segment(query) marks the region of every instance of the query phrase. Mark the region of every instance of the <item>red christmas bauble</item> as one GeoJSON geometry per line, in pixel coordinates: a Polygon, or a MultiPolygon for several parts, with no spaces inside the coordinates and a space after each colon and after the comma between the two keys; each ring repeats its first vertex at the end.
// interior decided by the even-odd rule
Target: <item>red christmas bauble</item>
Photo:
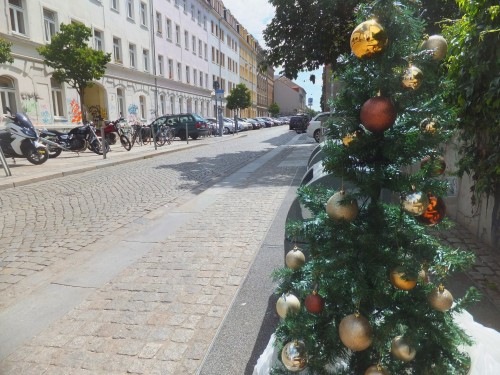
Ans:
{"type": "Polygon", "coordinates": [[[385,97],[377,96],[366,101],[361,108],[360,117],[361,122],[370,132],[382,132],[390,128],[395,122],[397,115],[396,110],[390,99],[385,97]]]}
{"type": "Polygon", "coordinates": [[[430,195],[428,195],[429,204],[427,205],[427,209],[420,215],[416,217],[419,222],[426,225],[431,226],[435,225],[439,223],[444,219],[446,212],[446,207],[444,202],[441,198],[430,195]]]}
{"type": "Polygon", "coordinates": [[[319,314],[323,311],[324,305],[324,299],[314,291],[313,293],[308,295],[305,299],[305,306],[308,311],[314,314],[319,314]]]}

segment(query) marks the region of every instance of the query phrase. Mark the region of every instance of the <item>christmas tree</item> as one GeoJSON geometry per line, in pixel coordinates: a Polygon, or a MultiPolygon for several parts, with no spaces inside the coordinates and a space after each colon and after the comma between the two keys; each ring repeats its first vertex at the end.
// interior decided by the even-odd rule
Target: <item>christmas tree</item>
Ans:
{"type": "Polygon", "coordinates": [[[424,36],[425,23],[418,17],[421,10],[417,1],[379,1],[358,6],[350,42],[352,54],[339,57],[335,77],[343,82],[342,89],[333,102],[333,117],[328,127],[328,138],[322,144],[324,170],[342,180],[341,187],[303,187],[299,189],[299,200],[313,214],[311,219],[287,223],[287,235],[302,245],[287,254],[285,267],[274,272],[274,277],[279,281],[277,311],[282,318],[276,332],[281,361],[272,372],[277,374],[302,371],[306,367],[311,374],[467,374],[470,360],[460,347],[472,343],[453,319],[453,313],[460,311],[477,299],[477,292],[471,288],[462,299],[454,298],[446,288],[450,274],[467,269],[473,262],[473,254],[443,246],[429,231],[447,225],[443,199],[448,189],[443,174],[446,166],[442,157],[443,146],[450,137],[454,114],[444,99],[446,88],[443,65],[447,44],[441,36],[424,36]]]}

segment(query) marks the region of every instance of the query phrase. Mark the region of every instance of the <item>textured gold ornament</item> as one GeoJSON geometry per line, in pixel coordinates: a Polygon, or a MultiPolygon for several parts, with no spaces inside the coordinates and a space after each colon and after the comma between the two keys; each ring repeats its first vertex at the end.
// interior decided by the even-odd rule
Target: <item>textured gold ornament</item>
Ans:
{"type": "Polygon", "coordinates": [[[447,42],[440,34],[431,36],[425,41],[421,44],[421,49],[426,50],[434,50],[433,57],[434,60],[443,60],[447,53],[447,42]]]}
{"type": "Polygon", "coordinates": [[[423,120],[422,120],[420,124],[420,130],[425,133],[427,133],[434,134],[436,131],[438,127],[438,123],[437,119],[433,118],[427,118],[423,120]]]}
{"type": "Polygon", "coordinates": [[[346,316],[342,319],[339,325],[339,337],[345,346],[354,351],[361,351],[366,349],[372,344],[372,328],[368,320],[364,317],[357,313],[346,316]]]}
{"type": "Polygon", "coordinates": [[[296,246],[294,246],[294,248],[287,253],[286,256],[285,260],[287,267],[292,269],[295,270],[300,268],[305,262],[305,256],[301,250],[301,249],[296,246]]]}
{"type": "Polygon", "coordinates": [[[300,311],[301,305],[299,299],[295,295],[288,293],[288,294],[281,296],[278,300],[276,304],[276,309],[279,316],[284,319],[288,313],[296,313],[300,311]]]}
{"type": "Polygon", "coordinates": [[[388,42],[387,34],[382,26],[374,20],[368,20],[358,25],[351,34],[350,43],[351,49],[355,56],[361,59],[371,57],[383,51],[385,48],[388,42]]]}
{"type": "Polygon", "coordinates": [[[307,354],[306,350],[305,345],[302,341],[296,340],[290,342],[286,344],[282,350],[281,354],[281,358],[284,365],[289,371],[296,372],[302,371],[307,365],[307,354]]]}
{"type": "Polygon", "coordinates": [[[344,190],[341,190],[330,197],[327,203],[326,207],[326,211],[329,217],[333,220],[337,221],[344,220],[348,222],[352,222],[356,218],[359,211],[357,201],[353,199],[344,203],[342,201],[345,197],[346,194],[344,190]]]}
{"type": "Polygon", "coordinates": [[[397,336],[392,340],[391,347],[391,353],[397,358],[405,362],[411,361],[415,358],[416,354],[416,350],[410,346],[402,336],[397,336]]]}
{"type": "Polygon", "coordinates": [[[404,211],[413,216],[418,216],[424,213],[428,206],[429,202],[427,195],[421,192],[413,192],[403,198],[402,203],[402,207],[404,211]]]}
{"type": "Polygon", "coordinates": [[[365,372],[364,375],[390,375],[390,373],[384,368],[379,364],[375,365],[373,365],[368,368],[365,372]]]}
{"type": "Polygon", "coordinates": [[[403,75],[402,83],[403,87],[416,90],[415,89],[419,88],[423,81],[423,75],[422,71],[418,68],[413,65],[406,69],[405,73],[403,75]]]}
{"type": "Polygon", "coordinates": [[[453,297],[451,293],[441,284],[434,290],[429,294],[428,299],[430,304],[434,309],[439,311],[444,312],[448,310],[452,307],[453,301],[453,297]]]}
{"type": "Polygon", "coordinates": [[[398,267],[392,271],[391,272],[390,276],[391,282],[395,287],[401,290],[407,291],[412,289],[416,286],[417,282],[417,278],[409,277],[401,267],[398,267]]]}

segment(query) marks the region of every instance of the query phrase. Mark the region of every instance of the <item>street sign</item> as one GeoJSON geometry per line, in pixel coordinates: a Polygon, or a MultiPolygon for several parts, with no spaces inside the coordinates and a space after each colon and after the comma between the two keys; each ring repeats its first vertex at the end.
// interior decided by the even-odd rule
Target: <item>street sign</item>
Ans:
{"type": "Polygon", "coordinates": [[[215,92],[216,99],[223,99],[224,95],[224,90],[222,89],[216,89],[215,92]]]}
{"type": "Polygon", "coordinates": [[[308,106],[312,106],[313,102],[313,98],[308,98],[308,106]]]}

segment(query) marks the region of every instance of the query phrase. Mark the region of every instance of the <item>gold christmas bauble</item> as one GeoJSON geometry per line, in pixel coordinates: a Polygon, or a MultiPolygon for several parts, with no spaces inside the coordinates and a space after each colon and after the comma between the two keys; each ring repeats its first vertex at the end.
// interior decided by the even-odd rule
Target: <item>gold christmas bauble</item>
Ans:
{"type": "Polygon", "coordinates": [[[411,277],[405,273],[405,271],[400,267],[395,268],[397,269],[392,270],[390,275],[391,283],[397,288],[401,290],[407,291],[412,289],[416,286],[417,282],[417,277],[411,277]]]}
{"type": "Polygon", "coordinates": [[[443,285],[439,285],[438,287],[429,294],[428,299],[430,304],[434,309],[439,311],[444,312],[448,310],[452,307],[453,301],[453,297],[451,293],[446,289],[445,289],[443,285]]]}
{"type": "Polygon", "coordinates": [[[415,89],[419,88],[423,80],[423,75],[422,71],[418,68],[413,65],[406,69],[406,70],[404,74],[403,75],[402,83],[403,87],[412,89],[416,90],[415,89]]]}
{"type": "Polygon", "coordinates": [[[390,128],[394,123],[397,117],[396,109],[389,98],[379,96],[368,99],[361,108],[360,115],[360,121],[365,127],[367,129],[372,132],[382,132],[390,128]]]}
{"type": "Polygon", "coordinates": [[[421,192],[414,192],[409,194],[402,199],[402,207],[404,211],[413,216],[418,216],[425,212],[428,206],[429,202],[427,195],[421,192]]]}
{"type": "Polygon", "coordinates": [[[420,130],[425,133],[434,134],[436,131],[438,127],[438,123],[437,119],[433,118],[427,118],[423,120],[422,120],[420,124],[420,130]]]}
{"type": "Polygon", "coordinates": [[[416,354],[416,350],[410,346],[405,339],[401,336],[397,336],[392,340],[391,347],[391,353],[397,358],[405,362],[411,361],[415,358],[416,354]]]}
{"type": "Polygon", "coordinates": [[[417,221],[428,226],[432,226],[437,224],[441,222],[444,218],[446,214],[446,207],[444,201],[440,198],[432,195],[428,195],[429,203],[425,212],[420,215],[416,217],[417,221]]]}
{"type": "Polygon", "coordinates": [[[294,246],[294,248],[287,253],[286,256],[285,261],[288,268],[290,268],[294,270],[299,269],[305,262],[305,256],[301,250],[296,246],[294,246]]]}
{"type": "Polygon", "coordinates": [[[281,296],[278,300],[276,304],[276,309],[279,316],[284,319],[288,313],[296,313],[300,311],[301,305],[299,299],[295,295],[288,293],[288,294],[281,296]]]}
{"type": "Polygon", "coordinates": [[[368,20],[358,25],[351,34],[350,43],[351,49],[355,56],[361,59],[371,57],[383,51],[388,42],[387,34],[382,26],[374,20],[368,20]]]}
{"type": "Polygon", "coordinates": [[[368,368],[365,372],[364,375],[390,375],[390,373],[384,368],[381,365],[377,364],[378,365],[373,365],[368,368]]]}
{"type": "Polygon", "coordinates": [[[364,134],[363,130],[360,128],[355,131],[344,136],[342,139],[343,144],[347,147],[351,142],[360,137],[364,134]]]}
{"type": "Polygon", "coordinates": [[[284,365],[289,371],[294,372],[298,372],[303,370],[307,365],[307,354],[305,344],[301,341],[296,340],[288,343],[283,347],[281,354],[281,358],[284,365]]]}
{"type": "Polygon", "coordinates": [[[443,60],[447,53],[447,41],[440,35],[432,35],[427,40],[422,43],[421,48],[423,50],[433,50],[433,60],[443,60]]]}
{"type": "Polygon", "coordinates": [[[372,344],[372,328],[368,320],[364,317],[357,313],[346,316],[346,317],[341,320],[339,327],[339,337],[345,346],[354,351],[361,351],[366,349],[372,344]]]}
{"type": "Polygon", "coordinates": [[[329,217],[333,220],[337,221],[344,220],[348,222],[352,222],[357,216],[358,212],[358,205],[355,199],[345,202],[341,201],[345,199],[346,191],[341,190],[330,197],[326,205],[326,211],[329,217]]]}

